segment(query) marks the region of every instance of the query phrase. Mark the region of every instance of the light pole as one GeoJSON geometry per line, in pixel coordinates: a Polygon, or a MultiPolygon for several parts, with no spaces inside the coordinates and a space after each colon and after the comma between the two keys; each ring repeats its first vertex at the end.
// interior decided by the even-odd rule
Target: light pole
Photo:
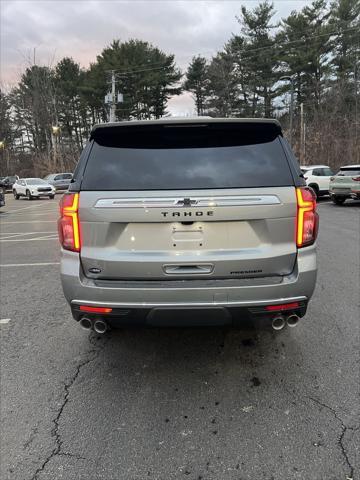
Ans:
{"type": "Polygon", "coordinates": [[[6,162],[6,174],[9,174],[9,157],[5,149],[5,140],[1,140],[0,143],[0,151],[3,151],[4,153],[4,158],[6,162]]]}
{"type": "Polygon", "coordinates": [[[58,144],[57,146],[58,141],[58,137],[60,133],[60,126],[56,125],[53,125],[51,128],[52,133],[53,145],[53,156],[54,168],[56,169],[57,160],[58,154],[57,150],[58,144]]]}
{"type": "Polygon", "coordinates": [[[291,82],[291,89],[290,108],[290,122],[289,129],[290,131],[289,136],[289,140],[291,147],[292,145],[292,139],[293,125],[294,105],[294,97],[295,85],[294,78],[290,76],[284,76],[279,79],[280,80],[287,80],[291,82]]]}

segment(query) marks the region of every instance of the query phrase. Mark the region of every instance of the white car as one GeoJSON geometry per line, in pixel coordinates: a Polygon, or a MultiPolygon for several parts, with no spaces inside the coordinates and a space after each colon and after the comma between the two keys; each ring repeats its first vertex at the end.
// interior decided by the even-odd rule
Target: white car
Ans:
{"type": "Polygon", "coordinates": [[[24,179],[19,179],[14,183],[12,188],[14,197],[17,201],[22,195],[26,197],[30,200],[44,196],[46,196],[52,199],[55,197],[55,187],[51,185],[46,181],[39,178],[22,178],[24,179]]]}
{"type": "Polygon", "coordinates": [[[312,165],[310,166],[301,166],[301,170],[308,186],[312,187],[318,197],[324,195],[329,195],[329,189],[330,179],[334,174],[330,167],[325,165],[312,165]]]}

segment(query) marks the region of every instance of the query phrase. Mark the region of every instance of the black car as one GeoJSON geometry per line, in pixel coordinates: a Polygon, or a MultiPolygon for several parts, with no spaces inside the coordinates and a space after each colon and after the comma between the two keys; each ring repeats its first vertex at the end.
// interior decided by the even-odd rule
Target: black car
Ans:
{"type": "Polygon", "coordinates": [[[11,191],[13,185],[19,177],[17,176],[8,176],[1,180],[0,186],[2,187],[3,191],[9,190],[11,191]]]}
{"type": "Polygon", "coordinates": [[[4,195],[3,191],[0,190],[0,207],[5,206],[5,193],[4,195]]]}

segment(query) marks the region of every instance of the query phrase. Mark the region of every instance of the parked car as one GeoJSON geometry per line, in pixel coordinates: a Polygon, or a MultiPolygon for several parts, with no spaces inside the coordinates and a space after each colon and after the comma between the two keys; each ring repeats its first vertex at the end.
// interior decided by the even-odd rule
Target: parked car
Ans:
{"type": "Polygon", "coordinates": [[[0,189],[0,207],[6,206],[5,205],[5,196],[4,192],[0,189]]]}
{"type": "Polygon", "coordinates": [[[318,197],[329,194],[329,189],[330,179],[334,174],[332,170],[328,166],[324,165],[315,165],[311,166],[301,166],[301,171],[302,171],[307,184],[309,186],[313,189],[317,196],[318,197]]]}
{"type": "Polygon", "coordinates": [[[339,171],[335,176],[331,178],[330,185],[330,195],[333,202],[338,205],[342,205],[347,199],[351,198],[356,199],[360,199],[360,165],[350,165],[341,167],[339,171]]]}
{"type": "Polygon", "coordinates": [[[56,190],[67,190],[70,184],[72,178],[72,174],[70,173],[59,173],[55,174],[51,174],[46,177],[45,178],[46,181],[55,187],[56,190]]]}
{"type": "Polygon", "coordinates": [[[11,191],[13,185],[19,177],[17,176],[5,176],[1,181],[1,186],[4,192],[5,191],[11,191]]]}
{"type": "Polygon", "coordinates": [[[92,130],[89,144],[82,154],[69,190],[62,198],[59,231],[61,246],[61,274],[63,290],[74,317],[83,327],[103,334],[109,326],[146,324],[153,325],[188,325],[241,324],[247,320],[260,319],[277,330],[297,324],[300,317],[304,316],[315,286],[317,268],[315,244],[318,222],[315,194],[305,183],[299,166],[288,144],[284,138],[279,121],[267,119],[196,119],[121,122],[97,125],[92,130]]]}
{"type": "Polygon", "coordinates": [[[15,199],[18,200],[21,196],[25,196],[30,200],[44,196],[48,196],[52,200],[55,196],[55,187],[54,187],[44,180],[39,178],[24,178],[16,181],[13,185],[13,194],[15,199]]]}

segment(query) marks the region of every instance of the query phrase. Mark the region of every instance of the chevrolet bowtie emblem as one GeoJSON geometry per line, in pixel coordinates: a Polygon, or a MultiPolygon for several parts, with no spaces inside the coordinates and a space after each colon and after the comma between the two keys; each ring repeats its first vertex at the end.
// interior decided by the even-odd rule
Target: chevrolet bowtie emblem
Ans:
{"type": "Polygon", "coordinates": [[[189,198],[183,198],[185,199],[178,200],[175,205],[187,207],[192,206],[197,204],[198,202],[197,200],[193,200],[189,198]]]}

